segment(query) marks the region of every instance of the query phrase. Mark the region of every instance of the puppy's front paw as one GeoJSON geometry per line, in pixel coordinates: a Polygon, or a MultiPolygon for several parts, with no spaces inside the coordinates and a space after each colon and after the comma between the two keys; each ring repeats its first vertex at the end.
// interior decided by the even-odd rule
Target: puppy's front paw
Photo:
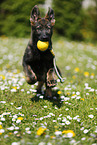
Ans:
{"type": "Polygon", "coordinates": [[[55,80],[48,80],[47,82],[47,86],[51,87],[55,87],[57,85],[57,81],[55,80]]]}
{"type": "Polygon", "coordinates": [[[49,70],[47,74],[47,86],[49,87],[53,87],[57,85],[57,82],[55,72],[53,68],[49,69],[49,70]]]}

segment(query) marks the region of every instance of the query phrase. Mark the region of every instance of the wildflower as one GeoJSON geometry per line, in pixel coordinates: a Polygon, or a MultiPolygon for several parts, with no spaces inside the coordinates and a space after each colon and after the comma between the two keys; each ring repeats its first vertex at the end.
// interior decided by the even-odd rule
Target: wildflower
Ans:
{"type": "Polygon", "coordinates": [[[47,106],[44,106],[44,108],[47,108],[47,106]]]}
{"type": "Polygon", "coordinates": [[[61,135],[63,133],[60,131],[56,131],[55,134],[57,136],[61,135]]]}
{"type": "Polygon", "coordinates": [[[72,79],[76,79],[76,76],[74,75],[73,74],[72,79]]]}
{"type": "Polygon", "coordinates": [[[70,66],[66,66],[65,68],[66,70],[70,70],[70,66]]]}
{"type": "Polygon", "coordinates": [[[76,92],[76,95],[80,95],[80,92],[76,92]]]}
{"type": "Polygon", "coordinates": [[[68,108],[64,109],[67,111],[70,109],[68,108]]]}
{"type": "Polygon", "coordinates": [[[84,130],[84,127],[83,127],[79,130],[84,130]]]}
{"type": "Polygon", "coordinates": [[[93,118],[95,116],[91,114],[92,115],[88,115],[89,118],[93,118]]]}
{"type": "Polygon", "coordinates": [[[85,133],[85,134],[89,132],[90,131],[86,129],[82,132],[84,133],[85,133]]]}
{"type": "Polygon", "coordinates": [[[77,100],[81,98],[79,95],[78,97],[76,97],[77,100]]]}
{"type": "Polygon", "coordinates": [[[0,101],[0,103],[6,104],[5,103],[7,102],[5,101],[0,101]]]}
{"type": "Polygon", "coordinates": [[[31,131],[27,130],[26,129],[26,133],[31,134],[31,131]]]}
{"type": "Polygon", "coordinates": [[[59,91],[56,93],[60,95],[60,94],[63,92],[59,91]]]}
{"type": "Polygon", "coordinates": [[[18,142],[14,142],[10,145],[20,145],[20,143],[18,142]]]}
{"type": "Polygon", "coordinates": [[[77,120],[79,116],[80,115],[78,115],[74,117],[73,120],[77,120]]]}
{"type": "Polygon", "coordinates": [[[1,117],[1,121],[5,121],[5,118],[3,117],[1,117]]]}
{"type": "Polygon", "coordinates": [[[24,129],[27,131],[31,129],[28,127],[24,129]]]}
{"type": "Polygon", "coordinates": [[[0,129],[2,129],[2,125],[0,125],[0,129]]]}
{"type": "Polygon", "coordinates": [[[17,134],[18,132],[19,131],[14,131],[14,134],[17,134]]]}
{"type": "Polygon", "coordinates": [[[70,122],[68,120],[65,122],[67,126],[68,124],[69,126],[70,122]]]}
{"type": "Polygon", "coordinates": [[[42,98],[45,96],[41,95],[39,97],[40,99],[44,99],[42,98]]]}
{"type": "Polygon", "coordinates": [[[11,130],[14,130],[14,127],[12,126],[6,129],[13,131],[11,130]]]}
{"type": "Polygon", "coordinates": [[[84,101],[84,98],[80,98],[80,100],[84,101]]]}
{"type": "Polygon", "coordinates": [[[23,120],[23,117],[18,117],[17,120],[23,120]]]}
{"type": "Polygon", "coordinates": [[[55,136],[52,136],[49,138],[54,139],[55,139],[55,136]]]}
{"type": "Polygon", "coordinates": [[[85,140],[87,138],[84,137],[82,138],[81,139],[81,140],[85,140]]]}
{"type": "Polygon", "coordinates": [[[0,135],[2,135],[2,133],[6,132],[3,130],[5,129],[0,129],[0,135]]]}
{"type": "Polygon", "coordinates": [[[67,118],[70,120],[72,120],[72,116],[71,118],[68,114],[67,118]]]}
{"type": "Polygon", "coordinates": [[[16,89],[11,89],[11,92],[16,92],[16,89]]]}
{"type": "Polygon", "coordinates": [[[63,118],[62,122],[66,122],[67,121],[66,118],[63,118]]]}
{"type": "Polygon", "coordinates": [[[17,90],[17,87],[13,87],[15,86],[11,87],[16,90],[17,90]]]}
{"type": "Polygon", "coordinates": [[[80,70],[77,66],[74,70],[75,72],[79,72],[80,70]]]}
{"type": "Polygon", "coordinates": [[[94,92],[95,90],[91,88],[89,91],[90,92],[94,92]]]}
{"type": "Polygon", "coordinates": [[[90,78],[93,79],[95,75],[93,74],[95,73],[91,73],[91,74],[90,78]]]}
{"type": "Polygon", "coordinates": [[[50,114],[49,115],[54,116],[56,115],[52,113],[48,113],[50,114]]]}
{"type": "Polygon", "coordinates": [[[39,136],[43,134],[46,129],[47,128],[44,128],[40,127],[37,131],[37,135],[39,136]]]}
{"type": "Polygon", "coordinates": [[[22,109],[22,106],[21,106],[15,109],[19,110],[22,109]]]}
{"type": "Polygon", "coordinates": [[[48,142],[47,145],[52,145],[52,143],[48,142]]]}
{"type": "Polygon", "coordinates": [[[87,77],[89,77],[89,72],[84,72],[84,76],[87,77]]]}
{"type": "Polygon", "coordinates": [[[62,133],[62,134],[66,134],[68,138],[74,137],[75,135],[74,131],[72,130],[64,130],[62,133]]]}
{"type": "Polygon", "coordinates": [[[5,80],[5,76],[4,75],[0,75],[0,77],[3,79],[1,80],[5,80]]]}
{"type": "Polygon", "coordinates": [[[37,145],[45,145],[45,143],[43,142],[41,142],[37,145]]]}
{"type": "Polygon", "coordinates": [[[19,130],[19,127],[15,127],[15,130],[19,130]]]}
{"type": "Polygon", "coordinates": [[[21,92],[24,92],[24,89],[21,89],[21,92]]]}
{"type": "Polygon", "coordinates": [[[30,91],[27,91],[27,94],[30,94],[30,91]]]}
{"type": "Polygon", "coordinates": [[[76,141],[74,139],[69,142],[71,144],[76,144],[76,141]]]}
{"type": "Polygon", "coordinates": [[[15,118],[12,118],[12,121],[16,121],[15,118]]]}

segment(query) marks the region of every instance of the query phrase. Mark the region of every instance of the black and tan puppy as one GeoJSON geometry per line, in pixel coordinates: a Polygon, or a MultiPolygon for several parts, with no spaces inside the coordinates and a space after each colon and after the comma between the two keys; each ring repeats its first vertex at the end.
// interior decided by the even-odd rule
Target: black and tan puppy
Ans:
{"type": "Polygon", "coordinates": [[[39,10],[37,6],[34,6],[34,7],[31,12],[31,16],[30,20],[31,24],[31,38],[29,42],[25,51],[25,53],[23,59],[23,67],[25,74],[27,83],[29,84],[33,84],[37,82],[38,81],[37,91],[40,92],[42,87],[45,82],[46,86],[46,96],[48,97],[52,97],[52,93],[51,88],[55,86],[57,84],[56,77],[54,69],[53,61],[54,57],[50,51],[52,48],[52,44],[51,40],[53,29],[53,27],[55,23],[54,14],[54,12],[50,7],[48,12],[44,18],[41,18],[40,15],[39,10]],[[39,40],[45,42],[43,41],[48,41],[49,43],[48,49],[46,51],[42,51],[37,48],[37,43],[39,40]]]}

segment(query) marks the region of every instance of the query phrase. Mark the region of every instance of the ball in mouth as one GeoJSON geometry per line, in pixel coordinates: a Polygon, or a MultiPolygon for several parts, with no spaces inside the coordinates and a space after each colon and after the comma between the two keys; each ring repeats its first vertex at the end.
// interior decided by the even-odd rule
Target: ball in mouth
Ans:
{"type": "Polygon", "coordinates": [[[49,43],[48,41],[44,42],[45,41],[40,41],[40,39],[37,43],[37,48],[41,51],[46,51],[48,49],[49,43]]]}

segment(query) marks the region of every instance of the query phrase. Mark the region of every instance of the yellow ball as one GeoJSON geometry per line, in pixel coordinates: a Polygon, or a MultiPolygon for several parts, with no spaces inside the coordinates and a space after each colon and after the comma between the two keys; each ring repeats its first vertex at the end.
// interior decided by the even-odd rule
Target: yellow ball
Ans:
{"type": "Polygon", "coordinates": [[[44,50],[48,49],[49,44],[48,40],[47,42],[40,41],[40,39],[37,43],[37,48],[41,51],[46,51],[44,50]]]}

